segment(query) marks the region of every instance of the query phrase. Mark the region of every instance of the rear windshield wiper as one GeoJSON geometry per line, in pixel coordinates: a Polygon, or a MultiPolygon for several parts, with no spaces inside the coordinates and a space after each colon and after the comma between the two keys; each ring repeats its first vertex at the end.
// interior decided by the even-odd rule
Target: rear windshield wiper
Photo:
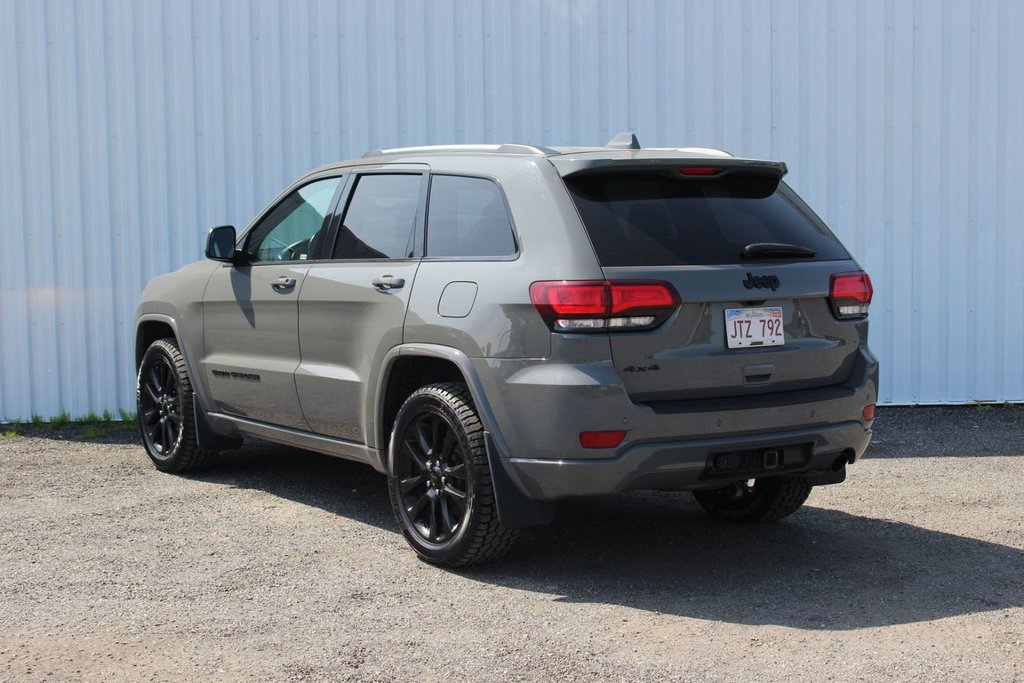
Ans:
{"type": "Polygon", "coordinates": [[[802,258],[808,258],[816,256],[816,252],[808,248],[799,245],[783,243],[770,243],[763,242],[748,244],[743,250],[743,257],[752,259],[757,258],[785,257],[802,258]]]}

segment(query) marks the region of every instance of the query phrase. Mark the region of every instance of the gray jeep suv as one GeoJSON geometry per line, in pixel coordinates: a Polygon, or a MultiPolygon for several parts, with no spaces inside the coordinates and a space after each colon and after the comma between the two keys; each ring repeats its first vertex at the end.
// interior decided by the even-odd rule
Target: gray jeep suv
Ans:
{"type": "Polygon", "coordinates": [[[642,149],[631,134],[619,135],[605,147],[549,148],[521,145],[471,145],[375,150],[361,159],[319,168],[289,186],[238,238],[230,225],[209,231],[205,260],[152,280],[140,298],[136,331],[138,417],[145,448],[158,469],[177,473],[208,467],[220,450],[235,448],[249,435],[363,462],[386,474],[396,521],[414,550],[428,562],[455,567],[495,559],[507,551],[521,527],[550,521],[553,500],[641,489],[690,491],[709,513],[743,522],[781,519],[801,506],[813,486],[839,483],[869,445],[877,388],[877,362],[866,345],[871,281],[822,221],[783,182],[783,163],[737,158],[711,148],[642,149]]]}

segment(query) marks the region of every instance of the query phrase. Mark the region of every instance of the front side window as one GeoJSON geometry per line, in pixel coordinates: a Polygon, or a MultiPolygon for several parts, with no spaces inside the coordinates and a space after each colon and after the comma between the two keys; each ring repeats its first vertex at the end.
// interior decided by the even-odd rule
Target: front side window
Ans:
{"type": "Polygon", "coordinates": [[[326,232],[325,218],[330,208],[332,200],[340,182],[340,178],[328,178],[308,184],[291,193],[263,218],[252,231],[246,243],[246,249],[250,262],[267,262],[307,260],[311,255],[319,237],[326,232]]]}
{"type": "Polygon", "coordinates": [[[422,176],[418,174],[370,174],[359,177],[341,225],[333,253],[333,259],[401,259],[414,257],[414,235],[419,205],[422,176]]]}
{"type": "Polygon", "coordinates": [[[431,180],[427,235],[426,256],[431,257],[498,257],[515,255],[516,249],[511,222],[499,188],[495,182],[484,178],[436,175],[431,180]]]}

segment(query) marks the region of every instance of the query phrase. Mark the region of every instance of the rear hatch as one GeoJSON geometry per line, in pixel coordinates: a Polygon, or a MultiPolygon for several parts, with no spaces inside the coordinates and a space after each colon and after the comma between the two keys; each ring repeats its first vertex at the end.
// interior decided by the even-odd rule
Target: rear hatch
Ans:
{"type": "Polygon", "coordinates": [[[551,159],[562,174],[608,281],[663,281],[671,284],[682,302],[673,314],[653,331],[609,332],[613,360],[633,401],[652,402],[737,397],[840,385],[850,376],[864,327],[853,320],[838,320],[829,297],[832,275],[859,270],[844,247],[793,191],[780,182],[786,166],[779,163],[731,159],[627,159],[589,163],[576,159],[551,159]]]}

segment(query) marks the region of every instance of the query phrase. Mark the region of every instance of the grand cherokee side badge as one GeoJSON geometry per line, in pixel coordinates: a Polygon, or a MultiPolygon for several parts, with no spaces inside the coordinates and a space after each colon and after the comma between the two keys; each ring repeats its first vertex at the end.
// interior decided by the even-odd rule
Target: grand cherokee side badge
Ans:
{"type": "Polygon", "coordinates": [[[760,288],[769,288],[774,291],[780,286],[780,279],[776,276],[754,276],[748,272],[747,277],[742,283],[747,289],[760,288]]]}

